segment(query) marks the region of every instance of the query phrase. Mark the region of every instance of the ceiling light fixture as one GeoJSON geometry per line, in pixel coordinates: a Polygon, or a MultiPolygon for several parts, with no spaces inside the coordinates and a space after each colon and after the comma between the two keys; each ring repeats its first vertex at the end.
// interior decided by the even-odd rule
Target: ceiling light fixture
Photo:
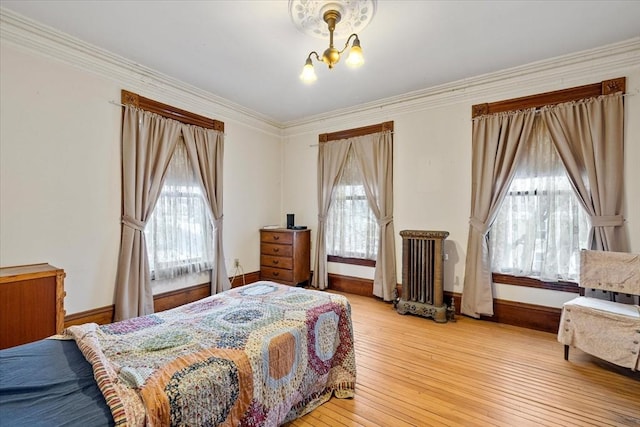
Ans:
{"type": "Polygon", "coordinates": [[[371,20],[375,12],[376,0],[356,0],[339,2],[333,2],[306,0],[289,0],[289,11],[294,24],[302,31],[317,37],[326,38],[328,29],[329,46],[321,56],[315,51],[309,52],[300,78],[306,83],[311,83],[317,80],[312,59],[315,55],[316,61],[323,61],[331,70],[339,61],[341,56],[353,40],[346,62],[349,67],[358,67],[365,63],[358,34],[354,32],[348,36],[343,48],[339,51],[334,45],[334,36],[343,37],[346,32],[338,32],[335,25],[344,20],[344,28],[349,31],[362,30],[371,20]],[[320,15],[326,26],[324,30],[320,28],[320,15]]]}

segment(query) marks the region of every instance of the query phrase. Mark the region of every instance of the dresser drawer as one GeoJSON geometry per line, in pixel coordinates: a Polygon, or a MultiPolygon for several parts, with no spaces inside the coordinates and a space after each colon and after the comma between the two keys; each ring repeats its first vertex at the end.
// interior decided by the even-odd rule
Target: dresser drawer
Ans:
{"type": "Polygon", "coordinates": [[[260,260],[261,266],[285,269],[289,270],[293,269],[293,259],[290,257],[281,257],[277,256],[261,255],[260,260]]]}
{"type": "Polygon", "coordinates": [[[268,231],[270,232],[265,232],[261,233],[261,243],[269,243],[286,244],[291,245],[293,242],[293,237],[292,233],[288,232],[268,231]]]}
{"type": "Polygon", "coordinates": [[[293,281],[293,270],[288,270],[268,267],[262,266],[260,273],[261,279],[267,280],[282,281],[289,282],[293,281]]]}
{"type": "Polygon", "coordinates": [[[296,286],[304,282],[308,282],[310,278],[310,229],[296,230],[278,228],[280,229],[260,229],[260,257],[261,271],[260,276],[261,280],[270,280],[281,283],[296,286]]]}
{"type": "Polygon", "coordinates": [[[285,245],[266,243],[262,243],[261,248],[261,254],[266,255],[286,257],[291,257],[293,254],[293,247],[290,245],[285,245]]]}

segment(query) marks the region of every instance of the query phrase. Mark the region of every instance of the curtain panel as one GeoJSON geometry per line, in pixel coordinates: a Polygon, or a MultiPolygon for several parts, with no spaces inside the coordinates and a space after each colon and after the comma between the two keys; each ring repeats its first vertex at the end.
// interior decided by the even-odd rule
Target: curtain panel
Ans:
{"type": "Polygon", "coordinates": [[[500,113],[488,116],[481,116],[473,120],[472,129],[472,190],[470,222],[461,309],[462,313],[479,319],[480,315],[493,315],[493,299],[490,254],[487,234],[508,189],[516,168],[517,161],[522,152],[523,142],[530,138],[535,115],[534,109],[510,113],[500,113]]]}
{"type": "Polygon", "coordinates": [[[123,208],[121,244],[118,262],[116,281],[115,310],[115,321],[123,320],[128,318],[153,313],[153,298],[150,281],[150,275],[144,229],[146,222],[154,207],[161,190],[165,173],[177,143],[180,132],[180,123],[172,120],[167,120],[153,113],[146,112],[130,106],[125,106],[123,120],[122,151],[122,186],[123,208]]]}
{"type": "Polygon", "coordinates": [[[123,209],[121,242],[116,279],[115,312],[115,321],[153,313],[153,298],[144,229],[159,197],[168,165],[180,137],[185,141],[192,166],[204,189],[214,222],[214,230],[218,232],[213,251],[217,254],[212,273],[212,292],[229,288],[222,243],[222,158],[223,136],[222,132],[187,125],[125,104],[123,116],[122,155],[122,185],[123,209]]]}
{"type": "Polygon", "coordinates": [[[365,191],[370,207],[378,222],[379,230],[379,244],[374,275],[373,294],[385,301],[392,301],[397,282],[393,216],[393,170],[392,165],[393,153],[392,132],[383,132],[354,138],[352,146],[358,163],[362,172],[365,191]]]}
{"type": "Polygon", "coordinates": [[[319,289],[328,289],[327,257],[326,242],[326,229],[327,217],[332,199],[333,190],[339,181],[340,175],[345,164],[350,144],[349,140],[340,140],[320,143],[318,152],[317,181],[318,189],[318,223],[316,235],[316,244],[313,262],[314,268],[314,273],[312,279],[312,286],[319,289]]]}
{"type": "Polygon", "coordinates": [[[623,197],[624,145],[624,110],[622,92],[574,102],[564,103],[556,106],[543,108],[541,113],[549,129],[553,141],[565,167],[575,192],[590,217],[589,249],[610,251],[627,252],[628,246],[622,213],[623,197]]]}
{"type": "Polygon", "coordinates": [[[328,286],[326,243],[326,219],[332,200],[334,189],[338,182],[346,161],[348,152],[352,149],[362,174],[367,199],[379,225],[379,245],[374,276],[373,294],[387,301],[391,301],[397,280],[393,218],[393,140],[391,132],[385,131],[366,135],[320,143],[318,155],[318,202],[319,212],[312,286],[325,290],[328,286]]]}
{"type": "Polygon", "coordinates": [[[183,128],[183,135],[191,163],[201,184],[213,218],[214,232],[213,252],[216,256],[211,271],[211,295],[215,294],[231,288],[226,268],[223,246],[223,203],[222,199],[223,181],[223,168],[224,136],[223,132],[192,126],[185,126],[183,128]]]}
{"type": "MultiPolygon", "coordinates": [[[[623,193],[624,139],[623,130],[624,124],[623,93],[617,93],[544,107],[540,111],[542,119],[548,127],[551,138],[566,169],[573,188],[590,217],[591,227],[589,242],[590,249],[627,252],[628,248],[622,213],[623,193]]],[[[491,283],[490,255],[487,242],[487,234],[513,175],[515,165],[522,147],[529,142],[535,110],[531,110],[477,117],[473,121],[472,150],[472,192],[470,225],[461,313],[471,316],[493,315],[493,297],[491,283]]]]}

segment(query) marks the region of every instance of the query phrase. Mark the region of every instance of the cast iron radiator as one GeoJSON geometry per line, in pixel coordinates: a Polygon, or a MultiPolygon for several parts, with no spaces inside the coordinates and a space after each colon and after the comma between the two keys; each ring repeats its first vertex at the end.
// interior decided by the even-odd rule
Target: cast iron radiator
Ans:
{"type": "Polygon", "coordinates": [[[409,313],[432,318],[437,322],[447,322],[447,310],[443,295],[443,277],[444,241],[450,233],[443,231],[404,230],[399,233],[403,239],[402,254],[402,284],[400,298],[396,306],[398,313],[403,314],[409,313]]]}

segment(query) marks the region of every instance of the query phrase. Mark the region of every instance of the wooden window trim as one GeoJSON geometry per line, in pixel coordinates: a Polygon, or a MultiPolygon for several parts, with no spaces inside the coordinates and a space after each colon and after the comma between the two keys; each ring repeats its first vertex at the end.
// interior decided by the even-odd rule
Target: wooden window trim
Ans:
{"type": "Polygon", "coordinates": [[[343,257],[332,255],[327,255],[327,261],[330,262],[363,266],[374,267],[376,266],[376,261],[368,259],[356,258],[343,257]]]}
{"type": "Polygon", "coordinates": [[[577,283],[566,281],[550,282],[544,281],[530,277],[518,276],[496,273],[492,273],[492,279],[494,283],[498,283],[519,286],[559,291],[573,293],[580,293],[580,289],[577,283]]]}
{"type": "Polygon", "coordinates": [[[128,91],[122,89],[121,94],[121,103],[124,105],[132,105],[143,110],[155,113],[163,117],[175,120],[185,124],[198,126],[204,128],[224,132],[224,122],[206,117],[149,99],[128,91]]]}
{"type": "Polygon", "coordinates": [[[626,88],[626,76],[608,80],[597,83],[566,89],[506,100],[490,103],[477,104],[472,106],[472,118],[483,115],[533,108],[540,108],[545,106],[568,102],[620,92],[625,92],[626,88]]]}
{"type": "Polygon", "coordinates": [[[394,132],[394,122],[392,121],[385,122],[368,126],[329,133],[319,134],[319,141],[320,143],[344,139],[376,133],[388,131],[394,132]]]}

